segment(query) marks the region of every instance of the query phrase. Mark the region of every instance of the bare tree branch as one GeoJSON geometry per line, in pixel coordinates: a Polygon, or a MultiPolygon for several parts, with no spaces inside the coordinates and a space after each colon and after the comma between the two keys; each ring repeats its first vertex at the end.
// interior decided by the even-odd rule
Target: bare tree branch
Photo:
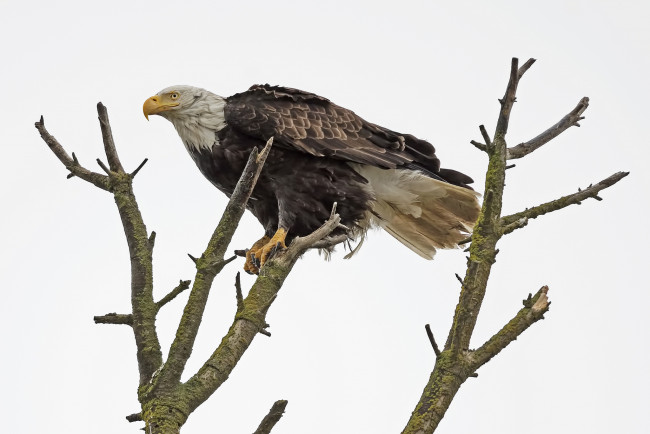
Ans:
{"type": "Polygon", "coordinates": [[[153,288],[152,247],[132,187],[132,178],[124,172],[113,142],[107,111],[100,102],[97,106],[105,149],[109,164],[116,169],[112,171],[105,167],[108,176],[89,171],[80,165],[76,157],[70,158],[62,146],[46,131],[42,116],[35,126],[51,150],[70,172],[102,189],[113,193],[125,233],[131,260],[131,274],[132,326],[136,342],[138,365],[140,373],[140,385],[146,384],[162,363],[162,354],[155,328],[155,317],[157,309],[152,296],[153,288]]]}
{"type": "Polygon", "coordinates": [[[241,218],[245,210],[246,204],[252,192],[272,145],[272,139],[270,139],[260,154],[255,148],[251,153],[242,175],[230,199],[222,217],[213,234],[204,253],[197,261],[197,271],[193,286],[175,337],[170,349],[168,358],[161,371],[157,384],[177,384],[180,380],[186,363],[190,356],[192,349],[200,324],[212,283],[216,275],[225,264],[223,257],[241,218]]]}
{"type": "Polygon", "coordinates": [[[478,149],[484,152],[487,152],[487,146],[484,144],[480,142],[473,140],[471,140],[470,143],[478,149]]]}
{"type": "Polygon", "coordinates": [[[144,166],[148,161],[148,158],[145,158],[139,166],[130,174],[131,178],[134,178],[138,173],[144,166]]]}
{"type": "MultiPolygon", "coordinates": [[[[486,289],[488,276],[496,255],[496,244],[500,236],[498,226],[502,205],[503,190],[505,183],[506,152],[507,148],[505,137],[507,132],[511,110],[516,98],[516,91],[520,75],[517,58],[512,58],[510,77],[501,105],[494,137],[492,141],[484,128],[480,128],[486,142],[489,158],[483,206],[473,232],[467,269],[452,327],[445,345],[445,350],[451,350],[456,353],[467,349],[475,326],[477,317],[486,289]]],[[[533,63],[529,61],[526,69],[533,63]]]]}
{"type": "Polygon", "coordinates": [[[237,314],[238,314],[243,311],[244,307],[243,295],[242,293],[240,276],[240,272],[237,272],[235,282],[236,295],[237,307],[237,314]]]}
{"type": "MultiPolygon", "coordinates": [[[[286,265],[294,263],[296,259],[317,243],[322,242],[333,230],[342,226],[340,223],[340,216],[336,212],[337,204],[334,202],[330,217],[322,226],[312,233],[304,237],[296,237],[286,251],[274,259],[280,260],[286,265]]],[[[343,226],[344,229],[348,229],[343,226]]]]}
{"type": "Polygon", "coordinates": [[[237,313],[234,322],[218,347],[198,371],[187,382],[182,385],[181,394],[186,400],[190,413],[208,398],[226,380],[258,333],[262,333],[267,326],[266,319],[267,312],[286,278],[300,255],[310,248],[311,244],[319,241],[326,236],[339,225],[340,219],[334,208],[331,217],[318,229],[308,236],[294,239],[288,248],[284,251],[279,252],[261,268],[258,277],[243,302],[243,309],[237,313]]]}
{"type": "Polygon", "coordinates": [[[479,128],[481,133],[483,137],[484,138],[486,151],[488,150],[486,149],[492,146],[492,140],[489,135],[484,125],[480,125],[479,128]]]}
{"type": "Polygon", "coordinates": [[[283,414],[289,401],[283,400],[279,400],[274,403],[269,412],[264,418],[257,429],[253,434],[269,434],[274,426],[279,421],[283,414]]]}
{"type": "MultiPolygon", "coordinates": [[[[451,329],[444,348],[437,356],[436,363],[429,380],[402,434],[430,434],[435,430],[458,390],[467,378],[474,376],[477,369],[497,354],[532,324],[542,318],[550,303],[546,295],[548,288],[544,287],[535,296],[528,299],[524,307],[503,329],[476,351],[469,350],[469,345],[485,293],[490,272],[498,251],[496,244],[502,236],[526,225],[529,219],[567,206],[589,197],[597,198],[597,193],[623,178],[627,173],[621,172],[582,192],[501,219],[502,200],[505,183],[506,158],[508,154],[506,139],[511,110],[515,101],[518,81],[535,60],[531,59],[519,69],[517,59],[513,59],[508,85],[501,106],[494,138],[490,139],[486,132],[480,130],[487,145],[471,142],[476,146],[487,151],[489,158],[482,209],[472,235],[467,268],[451,329]]],[[[555,135],[550,134],[536,141],[551,140],[555,135]]],[[[579,116],[583,108],[578,108],[574,114],[579,116]]]]}
{"type": "Polygon", "coordinates": [[[348,236],[344,234],[330,237],[329,236],[323,239],[312,244],[311,249],[327,249],[331,248],[348,240],[348,236]]]}
{"type": "Polygon", "coordinates": [[[425,327],[426,332],[429,340],[435,353],[436,357],[440,356],[440,351],[438,346],[436,342],[432,331],[429,324],[426,324],[425,327]]]}
{"type": "Polygon", "coordinates": [[[581,115],[588,107],[590,98],[584,97],[572,111],[565,116],[558,122],[548,129],[534,138],[526,142],[521,143],[513,147],[508,149],[507,155],[507,159],[516,159],[521,158],[531,153],[550,141],[572,126],[579,126],[578,121],[585,118],[581,115]]]}
{"type": "Polygon", "coordinates": [[[499,139],[503,139],[507,133],[510,115],[513,106],[516,99],[516,93],[519,80],[530,65],[528,65],[524,70],[520,71],[518,67],[518,58],[513,58],[511,62],[511,71],[509,80],[504,97],[500,100],[501,106],[501,110],[497,121],[497,125],[495,135],[495,141],[499,136],[499,139]]]}
{"type": "MultiPolygon", "coordinates": [[[[584,189],[577,192],[560,198],[508,216],[501,218],[501,226],[505,228],[523,219],[529,220],[551,212],[559,210],[571,205],[579,204],[584,200],[590,198],[600,199],[598,192],[612,186],[629,174],[629,172],[618,172],[603,180],[584,189]]],[[[513,230],[519,228],[514,226],[513,230]]]]}
{"type": "Polygon", "coordinates": [[[107,324],[122,325],[126,325],[133,326],[133,316],[130,314],[125,314],[109,313],[102,316],[94,316],[94,322],[97,324],[107,324]]]}
{"type": "Polygon", "coordinates": [[[110,170],[115,172],[124,173],[124,171],[116,150],[108,117],[108,113],[106,108],[100,101],[97,105],[98,116],[100,124],[105,151],[109,164],[110,170]]]}
{"type": "Polygon", "coordinates": [[[518,79],[522,79],[521,78],[524,74],[536,61],[537,60],[533,58],[529,58],[518,70],[518,79]]]}
{"type": "Polygon", "coordinates": [[[517,339],[526,329],[536,322],[544,318],[544,314],[549,310],[550,302],[547,297],[548,287],[544,286],[532,297],[524,301],[525,307],[520,310],[514,318],[505,325],[502,329],[479,348],[468,356],[475,370],[481,367],[513,341],[517,339]]]}
{"type": "Polygon", "coordinates": [[[157,309],[159,310],[165,305],[171,301],[181,293],[189,288],[191,281],[186,279],[185,281],[181,280],[178,286],[176,287],[169,293],[156,303],[157,309]]]}
{"type": "Polygon", "coordinates": [[[142,418],[142,414],[140,413],[136,413],[126,416],[126,420],[131,423],[140,421],[144,420],[142,418]]]}
{"type": "Polygon", "coordinates": [[[507,225],[502,226],[501,230],[503,235],[509,234],[515,230],[520,229],[528,225],[528,218],[524,217],[511,223],[507,225]]]}
{"type": "Polygon", "coordinates": [[[34,124],[42,138],[55,155],[72,174],[104,190],[109,191],[110,185],[108,177],[106,176],[89,170],[80,165],[74,153],[72,159],[67,153],[57,140],[51,135],[49,133],[45,127],[43,116],[41,116],[40,120],[34,124]]]}

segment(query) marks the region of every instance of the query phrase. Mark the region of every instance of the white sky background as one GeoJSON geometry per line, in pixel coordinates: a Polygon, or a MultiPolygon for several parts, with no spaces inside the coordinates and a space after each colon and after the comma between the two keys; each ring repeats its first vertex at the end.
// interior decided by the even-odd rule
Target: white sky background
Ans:
{"type": "MultiPolygon", "coordinates": [[[[170,123],[156,116],[147,123],[141,112],[142,101],[171,84],[194,84],[226,96],[258,83],[282,84],[316,92],[376,123],[432,141],[444,165],[471,174],[482,192],[486,157],[468,143],[480,137],[478,124],[493,132],[512,57],[539,59],[521,82],[508,136],[510,145],[532,138],[568,113],[584,95],[592,99],[584,121],[508,171],[505,214],[571,193],[624,169],[632,175],[602,194],[604,202],[589,201],[531,222],[527,228],[504,237],[472,344],[479,346],[515,314],[527,294],[548,283],[552,311],[462,386],[437,433],[645,432],[650,399],[647,258],[648,174],[649,18],[647,2],[547,1],[534,6],[518,2],[258,2],[103,2],[0,2],[2,49],[0,131],[3,160],[0,271],[4,288],[0,305],[3,380],[0,401],[5,432],[138,433],[142,423],[128,424],[123,417],[138,410],[135,347],[129,327],[92,324],[92,315],[130,311],[128,252],[112,196],[77,179],[65,180],[66,171],[41,140],[32,124],[43,114],[48,130],[87,167],[99,171],[94,158],[104,158],[95,105],[100,100],[108,107],[118,151],[126,168],[134,169],[146,156],[150,160],[135,181],[135,189],[148,229],[158,233],[154,254],[156,297],[162,297],[182,279],[193,279],[193,265],[185,254],[200,255],[227,201],[199,174],[170,123]]],[[[461,250],[440,252],[433,262],[424,261],[384,233],[374,232],[354,260],[344,261],[340,252],[328,263],[312,252],[299,261],[268,315],[272,339],[259,335],[225,385],[189,418],[183,433],[251,433],[276,399],[289,399],[287,411],[273,433],[400,433],[418,400],[435,360],[423,327],[428,322],[443,345],[460,289],[454,273],[464,274],[465,255],[461,250]]],[[[215,283],[188,372],[194,372],[222,338],[235,313],[234,274],[244,265],[242,259],[228,266],[215,283]]],[[[157,328],[165,350],[170,345],[186,294],[164,308],[157,328]]],[[[247,214],[231,248],[246,248],[262,234],[259,224],[247,214]]],[[[254,279],[244,274],[243,286],[249,288],[254,279]]]]}

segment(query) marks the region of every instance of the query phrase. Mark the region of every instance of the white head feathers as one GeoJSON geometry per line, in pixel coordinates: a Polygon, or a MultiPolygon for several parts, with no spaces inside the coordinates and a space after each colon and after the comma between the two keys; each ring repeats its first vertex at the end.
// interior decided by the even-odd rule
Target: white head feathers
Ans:
{"type": "Polygon", "coordinates": [[[174,96],[174,102],[178,104],[164,111],[156,113],[170,121],[174,126],[186,147],[188,151],[195,150],[210,149],[217,141],[216,133],[226,126],[224,113],[225,99],[204,89],[183,85],[167,87],[156,94],[162,101],[174,96]]]}

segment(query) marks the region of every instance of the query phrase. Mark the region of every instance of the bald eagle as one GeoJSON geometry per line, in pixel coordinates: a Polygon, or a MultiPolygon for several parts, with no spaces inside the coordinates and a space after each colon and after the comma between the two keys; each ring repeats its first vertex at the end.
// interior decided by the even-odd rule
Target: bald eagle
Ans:
{"type": "MultiPolygon", "coordinates": [[[[283,248],[295,237],[308,235],[328,219],[334,201],[349,238],[364,237],[369,227],[381,227],[414,252],[427,259],[432,259],[437,248],[454,248],[471,231],[479,213],[478,195],[467,185],[473,182],[469,176],[454,170],[441,168],[432,144],[408,134],[402,134],[366,121],[352,111],[339,106],[318,95],[292,88],[256,84],[246,91],[225,98],[200,88],[188,86],[172,86],[147,99],[143,106],[144,116],[160,115],[173,124],[190,155],[202,173],[216,187],[230,197],[253,147],[261,148],[273,136],[273,145],[247,207],[263,226],[266,234],[248,251],[244,270],[256,274],[278,244],[283,248]]],[[[340,227],[332,235],[345,233],[340,227]]]]}

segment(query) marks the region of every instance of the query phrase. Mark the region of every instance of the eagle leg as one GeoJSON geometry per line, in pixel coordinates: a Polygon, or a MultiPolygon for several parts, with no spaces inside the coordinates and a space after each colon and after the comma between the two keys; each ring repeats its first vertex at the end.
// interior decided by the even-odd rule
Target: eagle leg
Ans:
{"type": "Polygon", "coordinates": [[[244,271],[250,274],[258,274],[261,266],[259,260],[261,257],[261,251],[262,247],[266,245],[269,241],[271,237],[265,236],[260,239],[254,243],[252,247],[246,252],[246,261],[244,265],[244,271]]]}
{"type": "Polygon", "coordinates": [[[287,230],[280,227],[276,232],[265,245],[264,245],[254,254],[256,259],[259,259],[260,268],[280,250],[282,249],[286,249],[286,245],[285,242],[287,234],[287,230]]]}

